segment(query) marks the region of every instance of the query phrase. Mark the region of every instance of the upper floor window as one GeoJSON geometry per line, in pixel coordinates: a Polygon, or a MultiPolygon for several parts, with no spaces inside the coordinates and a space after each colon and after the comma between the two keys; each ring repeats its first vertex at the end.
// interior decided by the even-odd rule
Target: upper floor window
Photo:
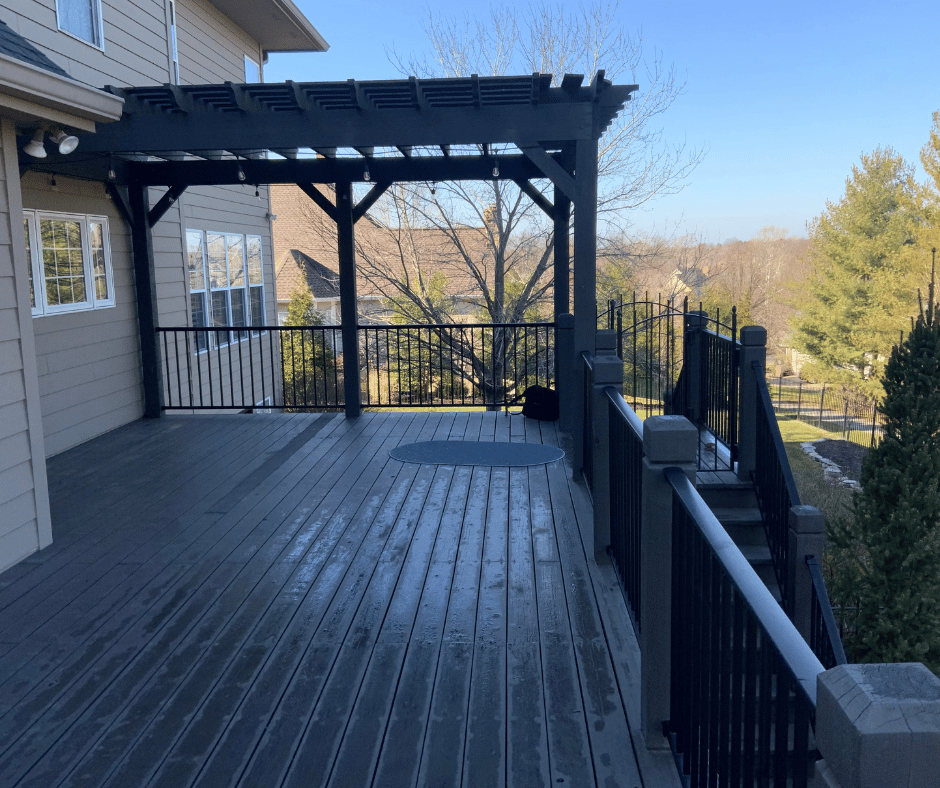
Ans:
{"type": "Polygon", "coordinates": [[[259,63],[246,56],[244,57],[245,67],[245,82],[250,84],[259,83],[262,81],[261,69],[259,63]]]}
{"type": "Polygon", "coordinates": [[[103,48],[102,19],[100,0],[56,0],[57,16],[59,29],[69,33],[99,48],[103,48]]]}
{"type": "Polygon", "coordinates": [[[36,211],[24,211],[25,244],[30,265],[29,274],[31,301],[33,315],[44,315],[83,310],[111,307],[115,305],[113,278],[111,265],[108,224],[106,217],[62,214],[36,211]]]}

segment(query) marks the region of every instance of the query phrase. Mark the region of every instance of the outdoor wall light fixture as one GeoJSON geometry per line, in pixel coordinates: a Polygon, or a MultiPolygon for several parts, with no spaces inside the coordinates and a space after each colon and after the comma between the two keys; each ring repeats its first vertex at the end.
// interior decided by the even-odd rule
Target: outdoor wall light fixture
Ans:
{"type": "Polygon", "coordinates": [[[58,147],[59,153],[63,155],[68,155],[78,147],[79,141],[78,137],[72,135],[68,135],[65,131],[60,130],[54,134],[50,134],[50,138],[58,147]]]}
{"type": "Polygon", "coordinates": [[[44,148],[43,141],[45,132],[41,128],[36,130],[31,140],[23,147],[23,151],[34,158],[45,158],[47,154],[44,148]]]}
{"type": "MultiPolygon", "coordinates": [[[[74,151],[77,147],[79,143],[78,137],[66,133],[65,131],[58,130],[54,132],[50,132],[50,139],[58,148],[58,152],[62,155],[67,155],[74,151]]],[[[39,128],[35,132],[31,140],[23,147],[23,151],[34,158],[44,158],[48,155],[45,150],[43,141],[46,133],[45,129],[39,128]]]]}

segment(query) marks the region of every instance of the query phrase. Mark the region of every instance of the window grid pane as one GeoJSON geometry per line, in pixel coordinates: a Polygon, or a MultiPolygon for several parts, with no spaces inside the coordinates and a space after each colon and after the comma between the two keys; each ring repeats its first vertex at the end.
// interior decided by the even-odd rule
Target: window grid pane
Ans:
{"type": "MultiPolygon", "coordinates": [[[[206,312],[205,293],[191,293],[190,298],[192,319],[192,323],[195,328],[206,327],[206,312]]],[[[206,350],[208,346],[208,334],[203,332],[195,334],[196,350],[199,351],[206,350]]]]}
{"type": "MultiPolygon", "coordinates": [[[[211,293],[213,327],[224,327],[230,325],[229,318],[229,310],[228,291],[219,291],[211,293]]],[[[217,342],[221,345],[227,344],[229,340],[227,333],[216,333],[217,342]]]]}
{"type": "Polygon", "coordinates": [[[261,238],[250,235],[247,239],[247,249],[249,280],[249,285],[259,285],[263,283],[262,267],[261,238]]]}
{"type": "Polygon", "coordinates": [[[51,306],[81,303],[85,301],[84,266],[81,239],[81,223],[73,220],[63,220],[43,219],[40,223],[44,273],[47,295],[47,304],[51,306]]]}
{"type": "Polygon", "coordinates": [[[101,46],[100,37],[98,32],[99,26],[97,0],[58,0],[59,20],[60,28],[84,40],[97,46],[101,46]]]}
{"type": "Polygon", "coordinates": [[[89,222],[89,242],[92,260],[96,300],[109,300],[110,296],[107,279],[105,261],[103,224],[99,222],[89,222]]]}
{"type": "Polygon", "coordinates": [[[259,286],[250,287],[251,323],[252,326],[263,326],[265,322],[263,295],[263,288],[259,286]]]}
{"type": "Polygon", "coordinates": [[[230,234],[226,236],[228,252],[228,263],[230,282],[232,287],[245,287],[245,281],[244,244],[242,236],[230,234]]]}
{"type": "Polygon", "coordinates": [[[205,290],[205,259],[203,237],[200,231],[187,231],[187,254],[191,291],[200,291],[205,290]]]}
{"type": "Polygon", "coordinates": [[[227,288],[229,284],[225,246],[225,235],[218,233],[207,233],[208,260],[209,266],[209,289],[227,288]]]}

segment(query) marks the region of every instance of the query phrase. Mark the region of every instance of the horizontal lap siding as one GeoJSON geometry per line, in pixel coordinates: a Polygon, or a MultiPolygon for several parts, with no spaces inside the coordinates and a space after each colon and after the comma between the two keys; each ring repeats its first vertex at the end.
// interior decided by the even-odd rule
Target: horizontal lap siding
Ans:
{"type": "Polygon", "coordinates": [[[89,85],[102,86],[109,84],[123,86],[161,84],[168,80],[168,56],[164,0],[140,0],[136,2],[102,3],[104,42],[104,51],[58,30],[54,0],[0,0],[0,9],[7,24],[38,47],[74,78],[89,85]]]}
{"type": "Polygon", "coordinates": [[[43,452],[38,402],[28,402],[28,396],[38,399],[35,383],[29,380],[35,373],[32,336],[28,335],[31,319],[25,263],[25,248],[21,242],[22,222],[19,192],[15,133],[12,122],[0,118],[0,295],[0,395],[0,571],[23,559],[49,543],[48,501],[44,457],[33,458],[34,451],[43,452]]]}
{"type": "Polygon", "coordinates": [[[126,226],[100,183],[82,183],[58,177],[59,192],[45,191],[45,176],[29,175],[24,180],[24,205],[27,209],[46,210],[107,216],[109,224],[115,307],[38,317],[33,320],[37,351],[37,363],[47,455],[52,455],[141,417],[143,412],[139,335],[130,240],[126,226]]]}

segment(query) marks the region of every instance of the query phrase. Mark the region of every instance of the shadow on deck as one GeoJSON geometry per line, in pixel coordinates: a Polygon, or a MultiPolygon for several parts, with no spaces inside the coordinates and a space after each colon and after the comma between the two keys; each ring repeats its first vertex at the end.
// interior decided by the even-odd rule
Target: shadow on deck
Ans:
{"type": "Polygon", "coordinates": [[[402,443],[426,440],[527,441],[563,445],[554,425],[491,413],[367,414],[353,421],[332,415],[181,416],[134,423],[48,461],[55,543],[0,576],[0,784],[14,786],[96,785],[395,786],[679,785],[671,756],[654,757],[642,747],[638,729],[639,653],[613,571],[592,561],[590,501],[582,485],[572,483],[567,461],[525,468],[416,465],[390,460],[387,450],[402,443]]]}

